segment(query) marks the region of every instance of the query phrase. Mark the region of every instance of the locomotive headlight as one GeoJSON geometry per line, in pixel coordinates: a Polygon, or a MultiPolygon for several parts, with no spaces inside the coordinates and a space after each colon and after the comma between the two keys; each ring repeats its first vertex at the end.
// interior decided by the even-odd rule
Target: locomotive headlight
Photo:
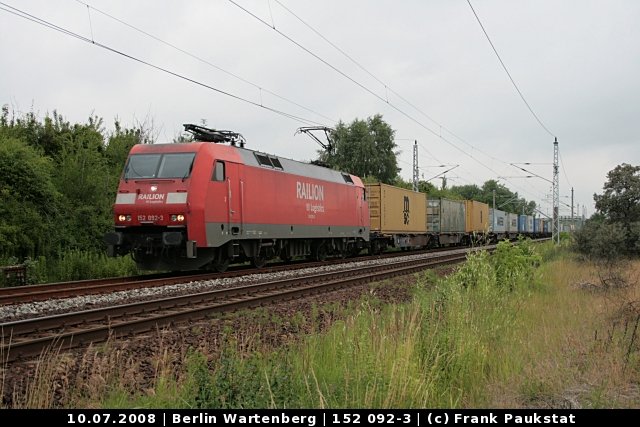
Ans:
{"type": "Polygon", "coordinates": [[[180,214],[173,214],[175,215],[171,215],[171,221],[174,222],[183,222],[185,219],[184,215],[180,214]]]}
{"type": "Polygon", "coordinates": [[[131,220],[131,215],[127,215],[121,214],[118,217],[118,221],[121,222],[130,222],[131,220]]]}

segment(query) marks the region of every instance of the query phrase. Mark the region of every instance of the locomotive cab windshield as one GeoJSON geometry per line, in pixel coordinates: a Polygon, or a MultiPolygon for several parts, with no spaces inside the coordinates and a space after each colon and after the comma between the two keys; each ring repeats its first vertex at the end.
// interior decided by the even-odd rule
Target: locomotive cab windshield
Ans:
{"type": "Polygon", "coordinates": [[[187,153],[142,154],[134,154],[130,156],[124,172],[124,177],[125,181],[132,179],[164,179],[179,178],[184,180],[189,177],[192,169],[195,156],[195,152],[187,153]]]}

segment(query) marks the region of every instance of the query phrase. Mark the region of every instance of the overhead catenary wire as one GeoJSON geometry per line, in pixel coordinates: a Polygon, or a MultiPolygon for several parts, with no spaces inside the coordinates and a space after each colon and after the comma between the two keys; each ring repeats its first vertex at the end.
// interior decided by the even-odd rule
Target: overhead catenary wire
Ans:
{"type": "MultiPolygon", "coordinates": [[[[267,110],[291,119],[307,124],[315,124],[320,125],[321,123],[276,109],[265,105],[260,104],[196,80],[143,60],[127,53],[113,48],[102,43],[96,42],[93,38],[89,39],[62,27],[58,26],[47,21],[24,12],[5,3],[0,3],[8,8],[2,8],[2,10],[31,21],[80,40],[97,46],[137,62],[182,79],[216,92],[267,110]],[[14,10],[6,9],[9,8],[14,10]]],[[[440,138],[480,163],[485,167],[495,173],[495,171],[486,165],[464,151],[443,137],[440,138]]],[[[434,131],[421,124],[422,127],[437,135],[434,131]]],[[[404,115],[419,123],[417,120],[403,112],[404,115]]],[[[397,107],[393,106],[396,109],[400,111],[397,107]]]]}
{"type": "Polygon", "coordinates": [[[476,19],[499,61],[514,87],[522,100],[530,112],[543,129],[547,132],[550,136],[555,138],[555,136],[544,124],[538,116],[531,107],[529,103],[525,98],[499,54],[487,32],[479,17],[472,5],[470,0],[466,0],[473,13],[476,19]]]}
{"type": "MultiPolygon", "coordinates": [[[[383,97],[377,94],[320,57],[278,29],[272,28],[280,35],[353,82],[408,118],[440,139],[466,155],[493,173],[497,175],[499,174],[492,168],[462,149],[442,135],[442,128],[450,134],[472,149],[481,153],[491,159],[509,166],[509,163],[484,152],[466,141],[439,123],[412,103],[391,88],[383,81],[367,69],[350,55],[331,41],[280,1],[273,0],[279,5],[304,25],[366,73],[383,86],[385,90],[385,94],[391,92],[440,128],[440,132],[436,132],[405,112],[389,101],[387,96],[383,97]]],[[[233,0],[228,0],[234,5],[257,20],[269,27],[268,23],[233,0]]],[[[527,193],[529,192],[521,187],[519,188],[527,193]]],[[[427,150],[423,145],[419,144],[423,149],[427,150]]],[[[519,187],[513,183],[510,182],[515,187],[519,187]]]]}
{"type": "Polygon", "coordinates": [[[337,120],[312,109],[281,95],[228,70],[185,49],[164,40],[159,37],[144,30],[134,25],[95,7],[81,0],[74,0],[78,3],[84,5],[89,9],[91,9],[98,13],[156,41],[177,51],[202,63],[257,89],[262,97],[262,92],[267,93],[277,98],[332,122],[337,124],[337,120]]]}
{"type": "MultiPolygon", "coordinates": [[[[440,132],[436,132],[426,126],[407,114],[392,103],[388,99],[375,94],[376,97],[424,128],[440,139],[463,153],[498,176],[496,171],[472,155],[460,148],[441,134],[443,129],[454,137],[474,150],[477,151],[491,159],[509,166],[509,163],[484,152],[466,141],[438,122],[415,105],[394,90],[386,83],[370,71],[350,55],[326,37],[280,1],[273,0],[279,5],[304,25],[366,73],[383,86],[385,90],[392,93],[428,119],[440,128],[440,132]]],[[[263,23],[268,26],[266,22],[244,8],[240,6],[233,0],[228,0],[233,4],[263,23]]],[[[278,33],[302,48],[307,52],[311,52],[296,42],[289,36],[284,35],[283,31],[277,30],[278,33]]],[[[419,146],[428,151],[420,142],[419,146]]],[[[319,57],[312,53],[313,56],[317,58],[319,57]]],[[[514,183],[510,183],[514,186],[517,187],[514,183]]],[[[331,68],[336,69],[336,67],[331,66],[331,68]]],[[[322,62],[327,63],[321,59],[322,62]]],[[[343,75],[345,74],[339,71],[343,75]]],[[[527,191],[521,188],[525,192],[527,191]]]]}
{"type": "Polygon", "coordinates": [[[212,86],[170,70],[141,59],[101,43],[95,41],[74,32],[16,8],[3,2],[0,2],[0,10],[10,13],[14,15],[33,22],[56,31],[101,48],[136,62],[148,66],[157,70],[229,97],[272,112],[287,118],[306,124],[322,125],[324,124],[273,108],[250,100],[212,86]]]}
{"type": "Polygon", "coordinates": [[[573,188],[573,187],[570,182],[568,176],[566,172],[566,168],[565,168],[561,152],[562,151],[558,150],[559,158],[560,158],[560,162],[562,166],[563,173],[566,181],[569,186],[569,187],[573,188]]]}
{"type": "MultiPolygon", "coordinates": [[[[339,52],[350,61],[384,87],[386,93],[387,91],[393,94],[427,119],[440,128],[440,132],[435,135],[442,139],[442,129],[458,140],[472,149],[495,161],[508,165],[508,162],[495,157],[473,145],[433,118],[432,117],[392,88],[389,84],[378,77],[359,62],[355,58],[326,37],[318,30],[284,4],[279,0],[273,0],[296,19],[309,29],[328,44],[339,52]]],[[[388,99],[385,95],[385,101],[389,103],[388,99]]]]}
{"type": "MultiPolygon", "coordinates": [[[[273,0],[290,14],[319,37],[343,55],[350,61],[384,87],[385,92],[391,92],[408,105],[431,121],[436,125],[443,129],[460,141],[491,159],[509,166],[509,163],[484,152],[466,141],[438,122],[415,105],[406,99],[365,67],[350,55],[326,37],[319,31],[303,19],[279,0],[273,0]]],[[[281,35],[335,70],[350,80],[355,81],[334,67],[282,32],[282,31],[274,29],[281,35]]],[[[459,148],[442,136],[442,132],[437,133],[430,129],[427,129],[439,138],[453,146],[466,154],[474,160],[491,171],[497,174],[494,170],[459,148]]],[[[384,98],[374,93],[376,97],[426,129],[426,127],[405,113],[390,102],[387,96],[384,98]]],[[[232,0],[230,2],[258,20],[268,25],[265,21],[255,15],[232,0]]],[[[437,161],[439,161],[423,144],[419,143],[417,144],[437,161]]],[[[520,187],[524,192],[529,193],[528,191],[520,187]]],[[[354,82],[355,83],[364,88],[360,83],[354,82]]],[[[518,186],[510,182],[513,186],[518,187],[518,186]]],[[[403,161],[403,163],[409,164],[411,163],[403,161]]],[[[371,92],[369,89],[365,88],[367,91],[371,92]]],[[[523,96],[523,100],[528,105],[523,96]]]]}
{"type": "Polygon", "coordinates": [[[239,4],[233,0],[228,0],[229,2],[274,31],[290,42],[309,54],[330,68],[372,95],[379,100],[386,104],[421,127],[462,153],[475,161],[495,174],[499,174],[490,167],[437,132],[427,126],[414,117],[361,83],[321,57],[288,35],[276,28],[274,28],[266,21],[239,4]]]}

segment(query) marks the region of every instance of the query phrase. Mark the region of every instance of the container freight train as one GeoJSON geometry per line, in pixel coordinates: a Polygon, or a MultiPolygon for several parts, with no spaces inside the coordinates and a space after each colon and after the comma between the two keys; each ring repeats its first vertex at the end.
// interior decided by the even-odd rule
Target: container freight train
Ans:
{"type": "Polygon", "coordinates": [[[323,261],[328,256],[347,257],[368,249],[370,253],[379,253],[391,247],[406,249],[470,244],[534,233],[535,221],[528,232],[529,218],[523,219],[523,230],[519,231],[520,218],[495,210],[497,226],[491,226],[493,212],[485,203],[429,198],[425,194],[383,184],[364,185],[357,176],[244,148],[244,140],[240,134],[185,124],[185,129],[193,134],[196,142],[180,144],[140,144],[132,147],[121,178],[114,206],[115,230],[104,236],[109,254],[113,256],[130,254],[141,269],[182,270],[202,268],[223,271],[232,263],[249,261],[259,268],[275,257],[286,261],[299,256],[323,261]],[[515,219],[515,230],[511,225],[511,219],[515,219]]]}
{"type": "Polygon", "coordinates": [[[520,235],[533,238],[540,237],[549,237],[549,221],[531,216],[514,214],[491,208],[485,203],[471,200],[451,200],[444,198],[432,198],[425,194],[380,183],[366,185],[370,216],[370,230],[369,249],[371,253],[380,253],[390,248],[411,249],[456,246],[465,246],[497,242],[501,240],[514,240],[520,235]]]}

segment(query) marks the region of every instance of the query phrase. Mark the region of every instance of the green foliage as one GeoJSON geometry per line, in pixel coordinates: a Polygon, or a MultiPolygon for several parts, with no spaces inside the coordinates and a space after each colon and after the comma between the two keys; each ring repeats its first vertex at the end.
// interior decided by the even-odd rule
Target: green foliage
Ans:
{"type": "Polygon", "coordinates": [[[280,403],[282,407],[289,407],[289,403],[292,397],[292,391],[288,376],[282,366],[278,363],[276,358],[263,358],[259,353],[242,358],[231,345],[224,348],[219,358],[209,363],[205,356],[198,352],[190,351],[187,357],[187,382],[185,390],[186,400],[189,407],[194,408],[217,408],[221,409],[240,408],[266,408],[272,406],[276,401],[280,403]]]}
{"type": "Polygon", "coordinates": [[[46,250],[49,245],[55,245],[61,236],[55,225],[55,219],[58,217],[61,197],[53,182],[54,166],[49,158],[40,156],[36,150],[23,141],[12,137],[4,137],[0,133],[0,200],[0,257],[15,256],[19,258],[32,257],[46,250]]]}
{"type": "Polygon", "coordinates": [[[608,179],[603,188],[604,192],[600,195],[594,193],[595,206],[599,212],[586,222],[583,228],[575,233],[575,247],[577,251],[591,258],[610,261],[629,256],[636,256],[640,254],[640,166],[634,166],[627,164],[617,166],[606,175],[608,179]]]}
{"type": "Polygon", "coordinates": [[[111,275],[114,271],[129,270],[129,266],[113,266],[112,262],[94,259],[104,250],[101,238],[113,225],[111,210],[120,174],[129,150],[135,143],[150,142],[149,132],[142,128],[123,129],[116,120],[114,132],[106,135],[101,118],[92,116],[84,123],[71,124],[55,111],[41,120],[32,112],[17,116],[4,105],[0,119],[0,229],[0,259],[14,257],[20,262],[29,258],[35,260],[46,259],[46,268],[51,268],[51,272],[38,272],[36,277],[53,279],[90,278],[84,274],[111,275]],[[98,262],[100,266],[81,267],[77,253],[91,254],[91,262],[98,262]],[[56,261],[63,263],[57,268],[56,261]]]}
{"type": "Polygon", "coordinates": [[[612,223],[621,223],[626,227],[631,223],[640,221],[640,166],[634,166],[627,164],[623,164],[617,166],[607,174],[608,180],[603,187],[604,193],[600,195],[594,194],[595,207],[601,213],[612,223]]]}
{"type": "Polygon", "coordinates": [[[481,406],[485,395],[484,387],[488,381],[503,378],[519,366],[517,360],[503,359],[496,353],[497,349],[507,347],[513,336],[519,306],[527,295],[525,289],[534,284],[533,277],[539,258],[534,247],[525,242],[515,246],[506,242],[499,244],[499,250],[490,256],[483,251],[469,255],[467,262],[452,275],[439,281],[433,293],[425,289],[418,296],[425,318],[422,324],[420,346],[421,361],[424,366],[432,367],[434,394],[437,400],[429,405],[449,407],[465,407],[469,401],[481,406]]]}
{"type": "Polygon", "coordinates": [[[47,281],[64,281],[79,280],[87,278],[94,278],[127,276],[139,274],[136,265],[130,257],[109,258],[102,252],[94,252],[74,249],[63,252],[60,256],[56,257],[51,260],[40,258],[38,262],[44,262],[47,281]]]}
{"type": "MultiPolygon", "coordinates": [[[[574,241],[576,250],[580,253],[590,258],[611,261],[621,258],[627,254],[626,242],[630,231],[636,236],[636,242],[640,236],[635,226],[632,230],[626,230],[623,224],[606,222],[604,223],[587,220],[582,228],[575,233],[574,241]]],[[[634,245],[632,250],[637,250],[634,245]]]]}
{"type": "MultiPolygon", "coordinates": [[[[485,203],[493,208],[493,192],[496,191],[496,208],[508,212],[522,214],[524,209],[525,214],[532,215],[536,212],[536,203],[519,197],[517,192],[513,192],[503,185],[494,180],[487,180],[481,188],[474,184],[459,186],[455,186],[447,188],[437,187],[430,182],[424,181],[419,181],[418,186],[419,191],[427,194],[432,198],[445,198],[453,200],[473,200],[485,203]]],[[[413,189],[413,184],[397,177],[393,185],[404,188],[413,189]]],[[[377,181],[373,178],[372,182],[377,181]]]]}
{"type": "Polygon", "coordinates": [[[506,212],[522,214],[524,208],[524,213],[528,215],[533,215],[536,210],[536,203],[533,201],[529,201],[519,196],[517,192],[513,192],[503,185],[494,180],[487,180],[481,188],[475,185],[452,186],[450,192],[456,195],[463,199],[480,201],[487,204],[493,208],[493,199],[495,190],[495,196],[496,208],[506,212]]]}
{"type": "Polygon", "coordinates": [[[533,274],[537,266],[542,262],[542,258],[538,253],[536,248],[531,240],[521,238],[517,245],[505,241],[498,243],[496,250],[492,256],[492,261],[497,277],[496,284],[498,287],[512,291],[517,286],[522,286],[533,283],[534,279],[533,274]]]}
{"type": "Polygon", "coordinates": [[[364,120],[355,119],[349,126],[340,121],[332,135],[334,143],[334,152],[320,152],[319,160],[329,165],[330,167],[350,173],[366,179],[372,177],[377,181],[389,184],[393,184],[400,170],[398,166],[396,157],[398,153],[394,151],[397,146],[394,140],[395,131],[383,120],[379,114],[364,120]]]}

